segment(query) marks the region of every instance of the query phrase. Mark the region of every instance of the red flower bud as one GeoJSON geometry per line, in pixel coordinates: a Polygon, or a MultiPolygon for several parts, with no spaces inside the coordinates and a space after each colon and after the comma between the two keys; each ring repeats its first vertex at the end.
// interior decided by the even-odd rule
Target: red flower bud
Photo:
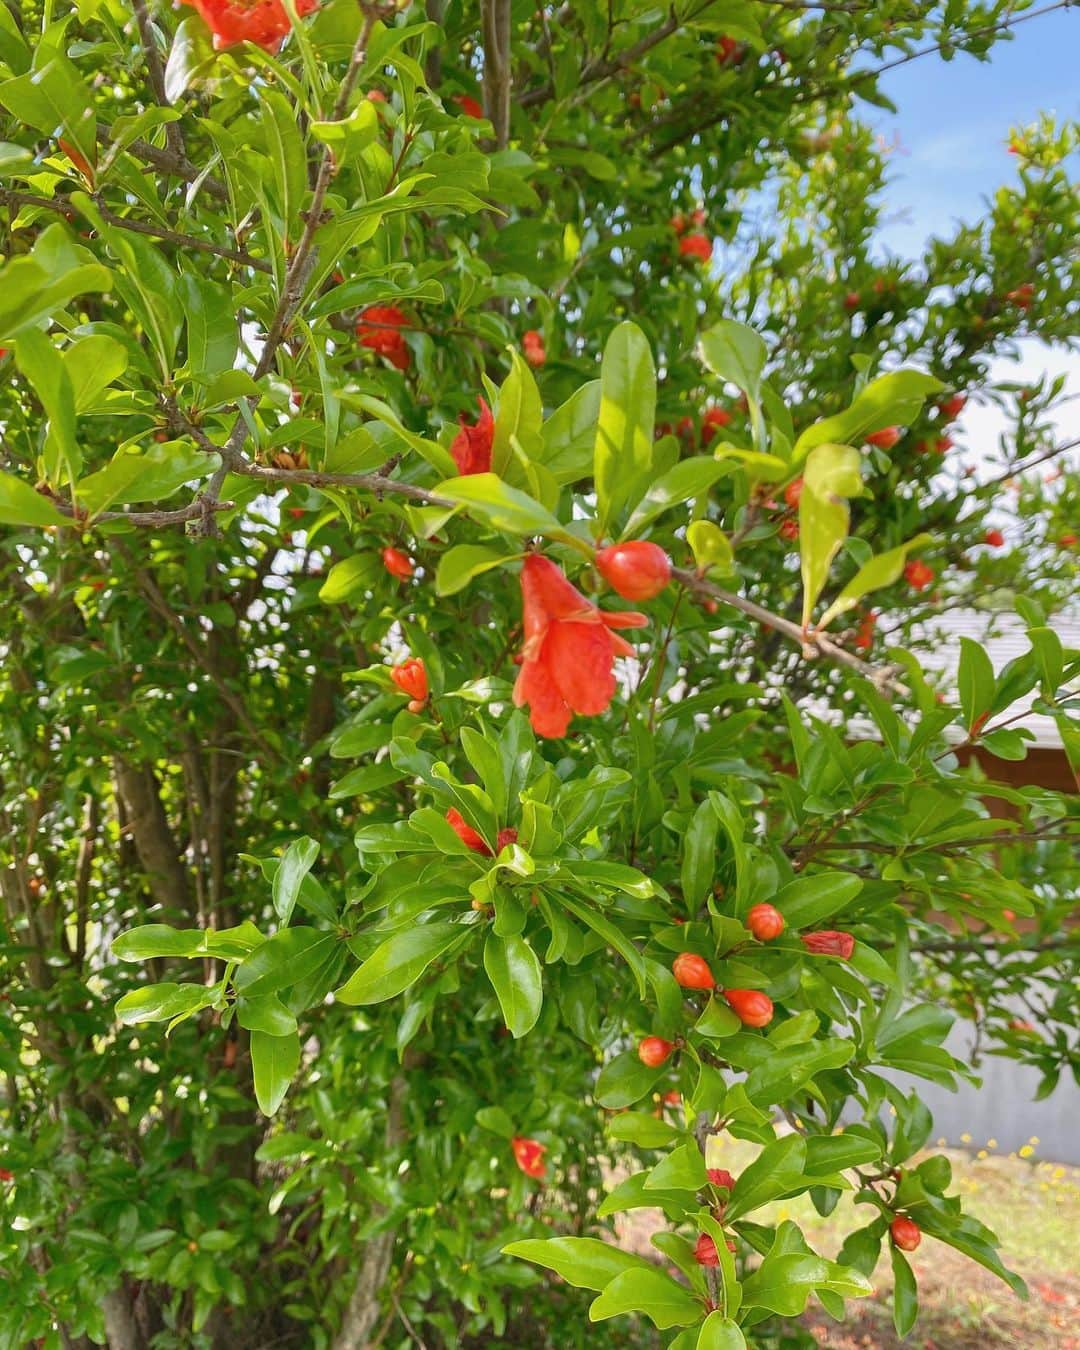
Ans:
{"type": "Polygon", "coordinates": [[[940,454],[944,454],[953,447],[954,443],[951,437],[947,436],[943,436],[935,439],[935,451],[940,454]]]}
{"type": "Polygon", "coordinates": [[[723,992],[725,999],[744,1025],[758,1028],[766,1026],[772,1020],[774,1013],[773,1003],[769,997],[760,991],[753,990],[731,989],[723,992]]]}
{"type": "Polygon", "coordinates": [[[851,934],[843,931],[827,930],[801,935],[801,940],[809,954],[830,955],[846,960],[852,956],[855,940],[851,934]]]}
{"type": "Polygon", "coordinates": [[[480,834],[466,823],[459,811],[455,808],[450,808],[446,814],[446,819],[460,839],[468,848],[485,856],[492,857],[492,852],[480,834]]]}
{"type": "Polygon", "coordinates": [[[794,510],[799,506],[803,488],[804,481],[801,476],[787,485],[784,491],[784,500],[788,507],[794,510]]]}
{"type": "Polygon", "coordinates": [[[705,960],[697,954],[684,952],[677,956],[673,962],[672,969],[677,982],[682,988],[706,990],[714,988],[716,982],[705,960]]]}
{"type": "Polygon", "coordinates": [[[843,303],[846,310],[852,312],[858,309],[861,303],[861,297],[859,291],[850,291],[845,294],[843,303]]]}
{"type": "MultiPolygon", "coordinates": [[[[196,10],[212,32],[214,49],[220,51],[249,40],[270,52],[276,52],[290,31],[290,20],[280,0],[262,0],[257,4],[248,3],[244,0],[185,0],[196,10]]],[[[317,0],[298,0],[296,7],[297,14],[302,17],[312,13],[317,7],[317,0]]]]}
{"type": "Polygon", "coordinates": [[[403,580],[411,577],[414,572],[414,563],[404,552],[392,547],[385,547],[380,554],[385,569],[392,575],[403,580]]]}
{"type": "Polygon", "coordinates": [[[799,525],[796,519],[786,519],[780,524],[779,531],[779,535],[786,540],[793,541],[797,540],[799,536],[799,525]]]}
{"type": "Polygon", "coordinates": [[[391,668],[391,679],[398,688],[412,699],[422,702],[428,697],[428,682],[423,660],[419,658],[411,658],[391,668]]]}
{"type": "Polygon", "coordinates": [[[1060,549],[1072,549],[1077,543],[1078,536],[1074,533],[1067,533],[1059,537],[1057,542],[1060,549]]]}
{"type": "Polygon", "coordinates": [[[907,563],[904,569],[904,576],[911,588],[917,591],[921,591],[931,584],[935,576],[933,569],[923,562],[918,560],[907,563]]]}
{"type": "Polygon", "coordinates": [[[702,445],[707,445],[713,438],[718,430],[728,426],[732,420],[731,412],[719,407],[713,406],[706,409],[702,419],[701,440],[702,445]]]}
{"type": "Polygon", "coordinates": [[[747,914],[746,926],[758,941],[764,942],[773,940],[781,935],[785,927],[785,920],[779,911],[771,904],[761,903],[753,906],[747,914]]]}
{"type": "Polygon", "coordinates": [[[668,1059],[675,1047],[674,1043],[658,1036],[650,1036],[642,1039],[638,1047],[638,1055],[641,1062],[651,1068],[658,1068],[668,1059]]]}
{"type": "Polygon", "coordinates": [[[515,1160],[518,1166],[526,1175],[535,1179],[540,1179],[545,1176],[546,1168],[543,1158],[547,1148],[537,1141],[532,1139],[514,1136],[511,1140],[511,1144],[515,1160]]]}
{"type": "Polygon", "coordinates": [[[518,836],[518,831],[512,827],[501,829],[497,836],[497,840],[496,853],[501,852],[504,847],[517,842],[518,836]]]}
{"type": "Polygon", "coordinates": [[[896,445],[902,436],[901,428],[897,426],[891,426],[879,430],[866,436],[865,439],[867,443],[883,449],[889,449],[896,445]]]}
{"type": "Polygon", "coordinates": [[[861,619],[854,645],[856,649],[863,652],[869,651],[873,645],[874,631],[878,615],[871,611],[861,619]]]}
{"type": "Polygon", "coordinates": [[[1005,545],[1005,538],[1002,532],[997,529],[989,529],[984,536],[984,541],[988,546],[997,548],[1005,545]]]}
{"type": "Polygon", "coordinates": [[[645,541],[631,541],[606,547],[596,555],[595,563],[598,571],[621,597],[635,601],[653,599],[669,582],[672,569],[669,557],[658,545],[645,541]]]}
{"type": "Polygon", "coordinates": [[[942,417],[949,421],[956,419],[965,408],[967,400],[966,396],[958,393],[938,405],[942,417]]]}
{"type": "Polygon", "coordinates": [[[681,1093],[677,1090],[671,1090],[664,1094],[663,1099],[664,1103],[670,1105],[677,1105],[681,1104],[682,1098],[681,1093]]]}
{"type": "Polygon", "coordinates": [[[526,361],[535,368],[543,367],[546,360],[546,350],[542,334],[536,330],[528,330],[523,334],[522,343],[522,348],[526,361]]]}
{"type": "Polygon", "coordinates": [[[9,1182],[14,1180],[14,1173],[6,1168],[0,1168],[0,1182],[9,1182]]]}
{"type": "Polygon", "coordinates": [[[916,1250],[921,1242],[921,1230],[915,1222],[905,1215],[895,1217],[890,1227],[891,1236],[896,1247],[903,1251],[910,1252],[916,1250]]]}
{"type": "Polygon", "coordinates": [[[730,1192],[735,1188],[735,1179],[731,1173],[724,1169],[714,1169],[707,1169],[707,1176],[710,1183],[716,1187],[726,1189],[730,1192]]]}
{"type": "Polygon", "coordinates": [[[481,105],[476,99],[468,95],[460,94],[452,97],[451,101],[455,103],[466,116],[476,119],[483,119],[485,114],[481,105]]]}
{"type": "Polygon", "coordinates": [[[681,257],[693,258],[702,263],[708,263],[712,256],[712,244],[708,237],[698,232],[683,236],[679,241],[678,250],[681,257]]]}
{"type": "Polygon", "coordinates": [[[715,56],[717,61],[721,64],[727,64],[735,61],[739,53],[740,45],[738,41],[729,35],[722,35],[717,41],[715,56]]]}
{"type": "Polygon", "coordinates": [[[1035,290],[1033,283],[1027,282],[1006,293],[1005,299],[1024,311],[1031,307],[1035,290]]]}
{"type": "Polygon", "coordinates": [[[701,1234],[696,1242],[694,1250],[694,1259],[699,1265],[707,1267],[715,1267],[719,1266],[720,1261],[716,1246],[712,1237],[707,1234],[701,1234]]]}
{"type": "Polygon", "coordinates": [[[494,420],[490,409],[483,397],[478,397],[480,414],[474,426],[468,426],[464,413],[459,418],[459,430],[450,446],[450,452],[458,469],[459,474],[463,476],[490,472],[492,463],[492,449],[494,433],[494,420]]]}

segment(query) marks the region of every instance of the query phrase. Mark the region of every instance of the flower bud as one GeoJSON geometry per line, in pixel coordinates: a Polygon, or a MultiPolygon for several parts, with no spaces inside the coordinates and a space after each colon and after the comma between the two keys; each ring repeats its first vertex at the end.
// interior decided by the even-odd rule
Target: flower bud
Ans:
{"type": "Polygon", "coordinates": [[[399,689],[413,700],[422,703],[428,696],[428,684],[425,665],[421,658],[411,658],[391,668],[391,679],[399,689]]]}
{"type": "Polygon", "coordinates": [[[679,985],[684,988],[706,990],[714,988],[716,982],[706,961],[697,954],[684,952],[675,958],[672,967],[673,973],[679,985]]]}
{"type": "Polygon", "coordinates": [[[911,1252],[917,1249],[921,1242],[921,1230],[915,1222],[905,1215],[899,1215],[893,1221],[890,1228],[893,1244],[902,1251],[911,1252]]]}
{"type": "Polygon", "coordinates": [[[735,1187],[735,1179],[731,1173],[724,1169],[711,1168],[707,1170],[707,1174],[710,1184],[716,1187],[726,1189],[730,1192],[735,1187]]]}
{"type": "Polygon", "coordinates": [[[699,1265],[707,1267],[718,1267],[720,1262],[716,1246],[713,1238],[707,1234],[701,1234],[696,1242],[694,1250],[694,1259],[699,1265]]]}
{"type": "Polygon", "coordinates": [[[393,547],[385,547],[380,554],[384,568],[392,575],[403,580],[411,577],[415,571],[413,561],[403,552],[393,547]]]}
{"type": "Polygon", "coordinates": [[[785,927],[784,918],[774,906],[764,903],[752,906],[747,915],[746,926],[758,941],[764,942],[773,940],[781,935],[785,927]]]}
{"type": "Polygon", "coordinates": [[[669,582],[672,569],[669,557],[658,545],[645,541],[631,541],[610,546],[600,551],[595,560],[597,569],[612,588],[623,598],[638,601],[654,598],[669,582]]]}
{"type": "Polygon", "coordinates": [[[836,956],[847,961],[852,957],[855,939],[850,933],[840,931],[828,930],[801,935],[801,940],[807,951],[812,954],[836,956]]]}
{"type": "Polygon", "coordinates": [[[754,990],[731,989],[723,992],[725,999],[744,1025],[758,1028],[766,1026],[772,1020],[774,1013],[773,1003],[769,997],[760,991],[754,990]]]}
{"type": "Polygon", "coordinates": [[[674,1043],[657,1036],[650,1036],[642,1039],[638,1047],[638,1056],[642,1063],[651,1068],[658,1068],[668,1059],[675,1047],[674,1043]]]}
{"type": "Polygon", "coordinates": [[[459,811],[455,808],[450,808],[446,814],[446,820],[457,835],[469,849],[488,857],[492,856],[491,850],[478,832],[466,823],[459,811]]]}

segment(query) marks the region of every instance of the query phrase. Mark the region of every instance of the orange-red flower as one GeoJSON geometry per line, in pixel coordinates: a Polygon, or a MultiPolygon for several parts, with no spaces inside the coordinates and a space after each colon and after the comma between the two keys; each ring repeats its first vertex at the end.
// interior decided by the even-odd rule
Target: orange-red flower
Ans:
{"type": "Polygon", "coordinates": [[[542,367],[546,360],[546,351],[543,336],[538,330],[528,330],[523,334],[522,347],[526,361],[534,368],[542,367]]]}
{"type": "Polygon", "coordinates": [[[702,417],[701,440],[702,445],[707,445],[713,438],[718,430],[728,426],[732,420],[731,412],[719,407],[713,406],[707,409],[702,417]]]}
{"type": "Polygon", "coordinates": [[[578,591],[555,564],[536,553],[526,559],[521,573],[524,641],[521,666],[512,697],[516,707],[529,706],[531,726],[542,737],[563,737],[573,714],[596,715],[608,709],[617,687],[613,670],[615,655],[633,655],[633,648],[611,629],[646,625],[647,616],[634,612],[605,613],[578,591]]]}
{"type": "Polygon", "coordinates": [[[1006,293],[1005,299],[1011,302],[1019,308],[1025,310],[1029,309],[1034,299],[1035,289],[1033,283],[1027,282],[1006,293]]]}
{"type": "MultiPolygon", "coordinates": [[[[214,49],[220,51],[249,40],[271,52],[277,51],[290,29],[290,22],[281,0],[184,0],[196,10],[212,32],[214,49]]],[[[317,0],[296,0],[296,13],[302,17],[313,12],[318,7],[317,0]]]]}
{"type": "Polygon", "coordinates": [[[391,678],[396,686],[412,700],[422,704],[428,697],[428,683],[424,661],[419,658],[411,658],[391,668],[391,678]]]}
{"type": "Polygon", "coordinates": [[[474,97],[464,94],[453,95],[452,100],[461,110],[466,115],[475,119],[483,119],[485,114],[481,105],[474,97]]]}
{"type": "Polygon", "coordinates": [[[707,1169],[707,1176],[710,1183],[714,1186],[732,1191],[736,1184],[734,1176],[727,1169],[707,1169]]]}
{"type": "Polygon", "coordinates": [[[727,989],[722,995],[744,1025],[756,1028],[765,1027],[772,1019],[775,1010],[771,999],[761,991],[741,989],[727,989]]]}
{"type": "Polygon", "coordinates": [[[376,352],[401,371],[407,370],[411,362],[411,354],[400,329],[410,327],[407,316],[396,306],[370,306],[360,313],[356,326],[356,331],[360,339],[360,345],[376,352]]]}
{"type": "Polygon", "coordinates": [[[957,393],[938,405],[939,411],[944,419],[950,421],[955,420],[965,408],[968,398],[963,394],[957,393]]]}
{"type": "Polygon", "coordinates": [[[494,421],[491,410],[483,397],[478,397],[480,412],[477,422],[471,426],[467,424],[464,413],[459,416],[460,429],[450,446],[450,452],[461,475],[469,475],[489,472],[491,468],[494,421]]]}
{"type": "Polygon", "coordinates": [[[845,960],[851,959],[855,943],[854,937],[848,932],[829,930],[801,935],[801,940],[808,953],[836,956],[845,960]]]}
{"type": "Polygon", "coordinates": [[[726,64],[732,62],[738,55],[740,48],[739,41],[728,35],[722,35],[717,41],[715,53],[716,59],[720,64],[726,64]]]}
{"type": "Polygon", "coordinates": [[[854,644],[856,650],[864,652],[869,651],[873,644],[875,627],[878,616],[874,611],[864,615],[860,621],[858,632],[854,644]]]}
{"type": "Polygon", "coordinates": [[[883,449],[889,449],[896,445],[900,439],[902,433],[900,428],[896,426],[890,426],[879,430],[866,436],[865,439],[867,443],[883,449]]]}
{"type": "Polygon", "coordinates": [[[515,1161],[520,1169],[528,1176],[535,1179],[542,1179],[547,1169],[542,1157],[547,1151],[545,1146],[533,1139],[514,1136],[511,1141],[515,1161]]]}
{"type": "Polygon", "coordinates": [[[984,536],[984,541],[988,546],[997,548],[1003,546],[1005,542],[1005,538],[1002,532],[997,529],[989,529],[984,536]]]}
{"type": "Polygon", "coordinates": [[[392,575],[404,581],[412,576],[415,570],[413,561],[405,553],[393,547],[387,546],[381,552],[381,559],[385,569],[392,575]]]}
{"type": "Polygon", "coordinates": [[[801,499],[804,481],[801,476],[787,485],[784,491],[784,500],[788,507],[794,510],[798,507],[801,499]]]}
{"type": "Polygon", "coordinates": [[[706,235],[699,233],[692,233],[680,238],[678,249],[680,256],[694,258],[703,263],[709,262],[712,256],[712,243],[706,235]]]}
{"type": "Polygon", "coordinates": [[[492,851],[483,838],[477,831],[467,824],[459,811],[455,808],[450,808],[446,813],[446,820],[457,835],[468,848],[485,856],[492,857],[492,851]]]}
{"type": "Polygon", "coordinates": [[[907,564],[904,569],[904,576],[911,588],[917,591],[921,591],[931,584],[935,575],[933,569],[919,559],[907,564]]]}

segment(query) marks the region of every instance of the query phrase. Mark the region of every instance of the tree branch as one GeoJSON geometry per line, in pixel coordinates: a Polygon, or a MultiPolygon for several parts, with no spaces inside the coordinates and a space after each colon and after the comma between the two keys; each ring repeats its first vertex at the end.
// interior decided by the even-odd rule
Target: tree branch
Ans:
{"type": "Polygon", "coordinates": [[[509,141],[511,73],[511,0],[481,0],[481,15],[484,52],[483,83],[484,112],[494,126],[496,149],[505,149],[509,141]]]}
{"type": "Polygon", "coordinates": [[[848,669],[868,680],[883,692],[907,695],[910,691],[896,677],[893,668],[874,666],[849,653],[822,633],[804,630],[797,624],[760,606],[753,602],[717,586],[694,571],[687,569],[673,569],[672,575],[696,596],[715,600],[739,610],[768,628],[777,631],[801,648],[804,658],[809,660],[819,656],[848,669]]]}

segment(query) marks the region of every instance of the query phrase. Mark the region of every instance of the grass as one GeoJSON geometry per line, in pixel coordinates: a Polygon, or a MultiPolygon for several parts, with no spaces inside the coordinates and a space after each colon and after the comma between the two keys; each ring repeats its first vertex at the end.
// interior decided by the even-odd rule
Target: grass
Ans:
{"type": "MultiPolygon", "coordinates": [[[[976,1154],[940,1148],[953,1165],[951,1193],[960,1194],[965,1208],[999,1234],[1004,1262],[1026,1279],[1032,1296],[1025,1304],[991,1274],[943,1244],[927,1238],[911,1260],[920,1286],[921,1317],[907,1341],[901,1344],[893,1331],[891,1313],[891,1267],[885,1251],[874,1275],[875,1296],[849,1302],[847,1322],[835,1324],[813,1300],[802,1322],[824,1350],[892,1350],[901,1345],[917,1350],[1080,1350],[1080,1256],[1076,1237],[1080,1230],[1080,1169],[1040,1161],[1035,1154],[1036,1141],[1009,1157],[995,1152],[992,1141],[976,1154]]],[[[820,1218],[806,1197],[775,1204],[752,1216],[759,1222],[797,1221],[812,1246],[826,1256],[835,1256],[845,1233],[870,1221],[872,1211],[844,1197],[828,1220],[820,1218]]],[[[710,1142],[709,1164],[726,1168],[736,1175],[757,1155],[756,1147],[725,1137],[710,1142]]],[[[647,1237],[664,1219],[638,1210],[628,1217],[625,1240],[644,1253],[656,1254],[647,1237]]]]}

